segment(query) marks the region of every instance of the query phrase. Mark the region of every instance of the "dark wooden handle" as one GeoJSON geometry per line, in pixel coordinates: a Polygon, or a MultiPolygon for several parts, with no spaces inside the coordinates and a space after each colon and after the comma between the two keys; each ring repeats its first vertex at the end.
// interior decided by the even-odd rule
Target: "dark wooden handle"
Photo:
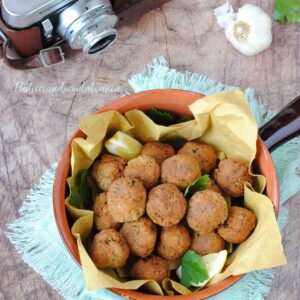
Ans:
{"type": "Polygon", "coordinates": [[[273,150],[281,144],[286,141],[300,134],[300,95],[284,108],[269,121],[259,129],[259,135],[264,141],[266,145],[269,150],[273,150]]]}

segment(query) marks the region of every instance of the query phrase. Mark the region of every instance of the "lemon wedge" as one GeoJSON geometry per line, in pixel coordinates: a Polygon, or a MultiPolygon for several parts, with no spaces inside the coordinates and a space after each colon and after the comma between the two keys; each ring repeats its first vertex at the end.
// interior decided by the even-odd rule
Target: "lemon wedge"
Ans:
{"type": "MultiPolygon", "coordinates": [[[[201,288],[205,286],[207,282],[211,279],[216,275],[221,272],[224,266],[227,259],[227,250],[223,250],[217,253],[214,253],[203,256],[202,255],[202,260],[208,273],[209,278],[206,280],[202,282],[192,282],[192,286],[201,288]]],[[[181,265],[177,270],[176,272],[178,277],[181,278],[181,265]]]]}
{"type": "Polygon", "coordinates": [[[112,137],[105,142],[105,146],[108,152],[110,153],[126,159],[130,159],[134,158],[139,155],[143,145],[138,141],[130,136],[120,131],[117,131],[112,137]]]}

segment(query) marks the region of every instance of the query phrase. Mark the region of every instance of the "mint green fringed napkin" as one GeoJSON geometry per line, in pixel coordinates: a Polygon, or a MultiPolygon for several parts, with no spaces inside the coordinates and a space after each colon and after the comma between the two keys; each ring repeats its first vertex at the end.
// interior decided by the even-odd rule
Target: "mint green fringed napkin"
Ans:
{"type": "MultiPolygon", "coordinates": [[[[40,181],[30,192],[20,210],[20,218],[8,225],[9,231],[7,235],[11,242],[22,256],[23,260],[39,274],[66,299],[75,300],[118,300],[122,298],[105,289],[95,291],[92,293],[85,290],[84,278],[80,268],[67,251],[59,235],[54,218],[52,203],[52,188],[56,164],[44,173],[40,181]]],[[[208,95],[223,90],[230,90],[237,89],[237,87],[225,86],[201,75],[187,72],[181,73],[169,68],[165,58],[161,57],[152,62],[143,73],[134,75],[129,81],[134,91],[169,88],[188,90],[208,95]]],[[[272,155],[278,174],[279,179],[281,204],[278,221],[281,228],[285,226],[288,210],[282,205],[300,190],[300,177],[296,175],[296,168],[300,166],[300,158],[299,154],[300,144],[300,139],[296,138],[274,151],[272,155]]],[[[216,296],[209,298],[211,300],[257,300],[262,299],[269,293],[274,276],[274,270],[263,270],[250,273],[245,276],[236,284],[216,296]]],[[[255,99],[253,90],[247,88],[244,92],[247,98],[252,111],[256,117],[259,126],[265,123],[275,112],[269,111],[255,99]]]]}

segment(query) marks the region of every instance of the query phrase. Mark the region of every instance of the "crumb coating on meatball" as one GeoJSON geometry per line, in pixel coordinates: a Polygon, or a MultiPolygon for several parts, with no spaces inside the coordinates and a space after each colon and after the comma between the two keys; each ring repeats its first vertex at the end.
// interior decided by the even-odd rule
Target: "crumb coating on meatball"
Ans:
{"type": "Polygon", "coordinates": [[[116,268],[123,267],[126,263],[127,259],[129,255],[129,248],[125,240],[120,233],[113,229],[105,229],[95,235],[92,242],[91,251],[91,257],[93,261],[98,268],[105,268],[109,267],[116,268]]]}
{"type": "Polygon", "coordinates": [[[141,151],[141,154],[150,156],[154,158],[160,164],[166,159],[176,154],[174,149],[172,145],[159,142],[147,142],[143,147],[141,151]]]}
{"type": "Polygon", "coordinates": [[[145,279],[149,280],[151,279],[156,281],[160,284],[164,279],[169,277],[169,265],[167,261],[162,258],[161,257],[152,255],[148,257],[139,259],[133,266],[131,270],[131,277],[134,279],[145,279]]]}
{"type": "Polygon", "coordinates": [[[185,144],[178,152],[180,154],[188,154],[194,157],[197,161],[200,167],[201,171],[202,174],[206,174],[210,172],[212,169],[216,167],[217,159],[216,153],[213,147],[212,146],[201,142],[191,141],[185,144]]]}
{"type": "Polygon", "coordinates": [[[122,177],[113,182],[108,191],[107,196],[108,209],[110,213],[115,220],[119,222],[124,222],[137,220],[139,218],[143,215],[145,211],[146,199],[146,191],[141,181],[135,178],[127,177],[122,177]]]}
{"type": "Polygon", "coordinates": [[[91,174],[98,186],[102,191],[108,191],[109,188],[114,181],[119,178],[123,176],[124,172],[124,166],[122,163],[115,161],[106,161],[104,162],[100,161],[96,161],[93,166],[91,174]]]}
{"type": "Polygon", "coordinates": [[[160,237],[157,249],[159,255],[164,258],[168,260],[172,260],[180,257],[188,250],[190,246],[191,240],[188,230],[182,225],[176,225],[172,227],[163,227],[161,230],[160,237]]]}
{"type": "Polygon", "coordinates": [[[246,240],[256,225],[256,218],[255,214],[251,211],[245,208],[236,206],[232,206],[229,210],[228,218],[223,225],[219,226],[218,230],[218,234],[225,240],[230,243],[238,244],[246,240]]]}
{"type": "Polygon", "coordinates": [[[150,188],[156,185],[158,180],[160,176],[160,167],[157,161],[152,157],[145,155],[140,155],[135,158],[129,161],[128,164],[125,169],[124,174],[125,176],[129,177],[133,177],[138,179],[141,180],[146,188],[150,188]]]}
{"type": "Polygon", "coordinates": [[[115,162],[120,163],[120,164],[125,166],[127,164],[128,160],[115,155],[107,154],[103,154],[101,157],[101,161],[102,163],[109,162],[115,162]]]}
{"type": "Polygon", "coordinates": [[[94,214],[94,224],[96,228],[96,229],[100,231],[104,229],[116,228],[121,224],[114,220],[112,216],[109,212],[107,202],[107,193],[105,192],[96,196],[94,202],[93,208],[94,214]]]}
{"type": "Polygon", "coordinates": [[[247,182],[252,184],[253,180],[252,176],[249,173],[248,168],[249,170],[249,165],[244,162],[239,161],[231,159],[227,159],[220,161],[218,168],[219,169],[215,169],[214,174],[214,178],[218,185],[222,190],[228,194],[233,197],[240,197],[244,195],[244,184],[247,182]]]}
{"type": "Polygon", "coordinates": [[[161,179],[163,183],[171,183],[175,185],[180,189],[185,189],[189,185],[193,183],[197,178],[201,176],[200,168],[196,160],[192,156],[184,154],[178,154],[168,158],[164,160],[161,166],[161,179]]]}
{"type": "Polygon", "coordinates": [[[146,210],[147,214],[154,223],[166,227],[170,227],[178,224],[184,216],[187,208],[187,203],[183,195],[179,189],[173,184],[168,183],[159,185],[150,190],[148,194],[148,198],[146,206],[146,210]]]}
{"type": "Polygon", "coordinates": [[[138,256],[143,257],[149,256],[154,250],[156,242],[157,236],[157,226],[147,217],[142,217],[138,220],[124,223],[122,228],[121,228],[120,232],[125,239],[130,249],[131,253],[138,256]]]}
{"type": "Polygon", "coordinates": [[[211,253],[215,253],[219,252],[225,248],[225,241],[215,232],[213,231],[208,233],[204,233],[194,232],[193,234],[191,246],[191,249],[198,253],[199,255],[203,256],[211,253]]]}
{"type": "Polygon", "coordinates": [[[227,218],[228,214],[228,210],[226,201],[224,197],[220,194],[210,189],[207,189],[196,193],[191,197],[188,203],[188,208],[186,217],[189,227],[198,232],[203,233],[207,233],[212,231],[220,225],[224,223],[227,218]]]}

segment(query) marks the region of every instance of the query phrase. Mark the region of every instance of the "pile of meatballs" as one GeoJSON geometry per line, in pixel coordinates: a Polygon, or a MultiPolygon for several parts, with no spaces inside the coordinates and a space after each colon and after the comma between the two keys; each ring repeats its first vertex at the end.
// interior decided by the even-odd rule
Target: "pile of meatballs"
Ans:
{"type": "Polygon", "coordinates": [[[159,142],[149,142],[144,145],[139,156],[128,161],[120,157],[104,153],[93,165],[91,174],[101,191],[95,198],[93,207],[95,228],[100,231],[93,236],[90,255],[97,268],[120,268],[124,266],[130,270],[131,279],[153,279],[159,283],[170,276],[169,261],[180,258],[189,248],[201,255],[218,252],[224,249],[227,243],[239,244],[247,239],[256,224],[256,217],[250,210],[237,206],[228,207],[224,194],[233,197],[242,197],[244,193],[244,182],[252,183],[252,178],[248,171],[248,165],[243,162],[230,159],[218,161],[214,148],[210,145],[196,141],[188,141],[176,152],[172,145],[159,142]],[[205,174],[210,174],[211,178],[206,189],[195,193],[190,199],[184,199],[184,190],[198,178],[205,174]],[[133,258],[127,266],[129,255],[133,258]]]}

